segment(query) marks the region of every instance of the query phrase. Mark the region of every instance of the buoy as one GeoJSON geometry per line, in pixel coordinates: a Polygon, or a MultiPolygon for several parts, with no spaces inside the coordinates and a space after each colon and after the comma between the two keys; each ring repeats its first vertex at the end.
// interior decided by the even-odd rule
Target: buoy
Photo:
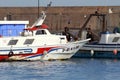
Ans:
{"type": "Polygon", "coordinates": [[[113,52],[114,55],[117,55],[117,51],[118,53],[117,49],[114,49],[113,52]]]}
{"type": "Polygon", "coordinates": [[[95,55],[94,54],[94,50],[91,50],[91,56],[95,55]]]}

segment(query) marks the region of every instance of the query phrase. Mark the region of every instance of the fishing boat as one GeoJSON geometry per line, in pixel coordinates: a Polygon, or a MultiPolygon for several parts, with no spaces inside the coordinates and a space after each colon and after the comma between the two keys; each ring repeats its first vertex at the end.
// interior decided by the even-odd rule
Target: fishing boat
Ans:
{"type": "Polygon", "coordinates": [[[101,36],[101,38],[99,42],[95,42],[89,43],[83,46],[79,51],[79,52],[74,55],[74,57],[90,58],[120,58],[120,33],[113,33],[105,32],[107,33],[102,33],[101,36]]]}
{"type": "MultiPolygon", "coordinates": [[[[103,31],[99,34],[98,39],[99,40],[95,41],[96,40],[90,39],[93,40],[86,44],[81,48],[80,49],[74,56],[74,57],[87,58],[120,58],[120,32],[118,32],[119,28],[115,28],[112,32],[108,31],[105,25],[105,18],[106,14],[94,13],[96,14],[91,14],[90,16],[85,23],[83,27],[85,27],[92,16],[96,16],[100,18],[101,15],[103,17],[101,18],[103,22],[102,30],[103,31]]],[[[92,37],[90,38],[93,38],[92,35],[93,33],[94,35],[94,32],[89,30],[87,30],[88,35],[86,35],[90,37],[88,38],[92,37]]]]}
{"type": "Polygon", "coordinates": [[[51,34],[48,29],[48,26],[44,24],[43,25],[43,20],[44,22],[46,16],[44,12],[43,12],[42,16],[30,27],[24,29],[22,33],[21,31],[19,36],[1,36],[0,39],[0,61],[4,61],[23,60],[28,60],[32,61],[37,60],[52,60],[67,59],[71,58],[82,46],[90,40],[90,39],[74,41],[75,42],[68,42],[68,41],[65,35],[59,35],[51,34]]]}

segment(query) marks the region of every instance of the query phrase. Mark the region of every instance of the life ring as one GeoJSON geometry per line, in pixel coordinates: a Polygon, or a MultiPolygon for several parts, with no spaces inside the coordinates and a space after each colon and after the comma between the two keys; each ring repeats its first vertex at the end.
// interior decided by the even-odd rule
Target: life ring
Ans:
{"type": "Polygon", "coordinates": [[[8,53],[9,58],[10,57],[14,55],[12,54],[14,54],[12,50],[8,53]]]}

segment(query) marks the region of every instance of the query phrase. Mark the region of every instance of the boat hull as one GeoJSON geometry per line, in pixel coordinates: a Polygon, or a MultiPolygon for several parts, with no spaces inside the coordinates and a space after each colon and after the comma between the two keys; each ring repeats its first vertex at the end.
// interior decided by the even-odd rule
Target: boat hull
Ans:
{"type": "Polygon", "coordinates": [[[120,60],[120,45],[110,44],[103,44],[101,45],[97,44],[99,45],[96,44],[94,45],[86,45],[81,48],[73,57],[84,58],[119,58],[120,60]]]}
{"type": "Polygon", "coordinates": [[[11,51],[10,53],[11,49],[7,48],[0,49],[0,61],[10,61],[8,60],[12,61],[10,60],[14,61],[13,60],[15,61],[28,60],[26,61],[30,60],[28,61],[43,60],[55,60],[68,59],[72,57],[83,45],[89,41],[89,39],[86,40],[77,41],[73,42],[69,42],[65,44],[53,45],[54,46],[50,45],[39,46],[35,47],[36,46],[30,47],[29,45],[29,48],[21,47],[19,48],[18,46],[17,48],[15,47],[12,48],[12,53],[11,51]]]}

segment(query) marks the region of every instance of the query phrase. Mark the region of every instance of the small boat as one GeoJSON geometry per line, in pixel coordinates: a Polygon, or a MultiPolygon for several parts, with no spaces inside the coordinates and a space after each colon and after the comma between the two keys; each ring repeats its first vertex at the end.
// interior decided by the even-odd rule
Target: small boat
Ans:
{"type": "Polygon", "coordinates": [[[119,31],[120,29],[116,27],[117,28],[114,28],[113,32],[109,32],[107,26],[105,25],[106,21],[105,17],[106,15],[107,14],[103,14],[96,12],[94,13],[96,14],[90,14],[90,15],[83,26],[82,25],[83,30],[86,26],[90,19],[91,18],[94,16],[95,16],[100,19],[102,19],[102,24],[103,22],[102,28],[102,32],[100,32],[100,34],[96,36],[96,32],[95,34],[94,31],[91,30],[91,27],[88,27],[88,30],[86,27],[86,30],[84,30],[85,38],[84,39],[89,37],[90,39],[91,37],[91,41],[88,41],[90,42],[86,44],[81,48],[80,49],[73,57],[86,58],[120,58],[120,31],[119,31]],[[96,40],[92,39],[94,38],[98,39],[96,40]]]}
{"type": "Polygon", "coordinates": [[[71,42],[68,42],[66,36],[62,35],[59,35],[51,34],[47,28],[48,26],[44,24],[42,24],[44,20],[45,16],[45,14],[39,19],[40,20],[31,27],[27,28],[26,28],[21,32],[19,36],[4,36],[0,37],[0,61],[11,61],[16,60],[14,61],[28,60],[32,61],[37,60],[55,60],[68,59],[72,57],[82,46],[90,40],[90,39],[83,40],[71,42]],[[37,24],[39,25],[36,25],[37,24]]]}
{"type": "Polygon", "coordinates": [[[74,57],[90,58],[120,58],[120,33],[114,33],[104,32],[106,33],[103,33],[102,32],[101,37],[99,42],[92,42],[85,45],[78,51],[79,52],[75,54],[74,57]]]}

